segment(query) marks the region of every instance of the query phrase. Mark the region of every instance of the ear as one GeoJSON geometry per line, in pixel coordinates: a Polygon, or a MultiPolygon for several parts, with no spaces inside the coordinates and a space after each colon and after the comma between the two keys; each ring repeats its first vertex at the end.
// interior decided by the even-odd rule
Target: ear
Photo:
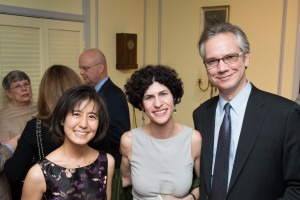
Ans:
{"type": "Polygon", "coordinates": [[[244,63],[246,68],[248,68],[248,67],[250,63],[250,52],[248,52],[245,54],[244,63]]]}
{"type": "Polygon", "coordinates": [[[99,72],[102,73],[103,72],[105,67],[103,63],[100,63],[98,66],[99,72]]]}
{"type": "Polygon", "coordinates": [[[10,99],[13,98],[11,96],[11,92],[8,90],[6,90],[4,91],[6,96],[10,99]]]}

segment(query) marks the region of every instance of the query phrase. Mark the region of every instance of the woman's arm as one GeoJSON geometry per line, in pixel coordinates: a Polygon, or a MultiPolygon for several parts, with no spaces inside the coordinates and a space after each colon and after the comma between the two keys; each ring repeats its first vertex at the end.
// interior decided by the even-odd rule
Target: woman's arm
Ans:
{"type": "Polygon", "coordinates": [[[127,187],[132,185],[131,176],[131,167],[130,160],[132,152],[132,144],[131,131],[128,131],[122,135],[120,145],[120,150],[122,157],[121,164],[120,168],[122,177],[122,183],[123,187],[127,187]]]}
{"type": "MultiPolygon", "coordinates": [[[[197,130],[194,130],[192,136],[192,142],[191,147],[192,155],[194,159],[194,168],[197,178],[200,178],[200,160],[201,150],[202,142],[202,138],[200,134],[197,130]]],[[[200,192],[199,187],[196,187],[191,193],[194,195],[189,195],[191,200],[194,200],[194,197],[198,200],[200,196],[200,192]]]]}
{"type": "Polygon", "coordinates": [[[191,148],[192,156],[194,160],[194,169],[197,177],[199,178],[200,176],[200,160],[201,150],[202,142],[202,138],[200,134],[197,130],[194,130],[192,136],[192,141],[191,148]]]}
{"type": "MultiPolygon", "coordinates": [[[[200,158],[201,152],[202,138],[200,134],[197,130],[194,130],[192,134],[191,151],[192,157],[194,161],[194,168],[197,178],[201,177],[200,176],[200,158]]],[[[194,200],[194,199],[198,200],[200,195],[199,187],[196,188],[191,191],[191,194],[187,195],[184,199],[189,200],[194,200]]]]}
{"type": "Polygon", "coordinates": [[[107,154],[108,164],[108,172],[107,183],[106,192],[107,196],[107,200],[111,200],[112,183],[113,175],[114,174],[115,162],[114,158],[109,154],[107,154]]]}
{"type": "MultiPolygon", "coordinates": [[[[197,130],[193,130],[192,136],[191,147],[191,154],[194,161],[194,168],[197,178],[201,177],[200,176],[200,156],[201,152],[202,138],[200,134],[197,130]]],[[[196,187],[196,188],[192,190],[190,194],[189,194],[183,198],[179,199],[182,200],[198,200],[200,196],[200,194],[199,187],[196,187]]],[[[180,200],[177,198],[173,199],[176,200],[180,200]]]]}
{"type": "Polygon", "coordinates": [[[39,164],[35,164],[29,171],[25,179],[23,187],[21,200],[39,200],[42,198],[43,194],[46,190],[46,185],[45,181],[44,176],[40,167],[39,164]]]}

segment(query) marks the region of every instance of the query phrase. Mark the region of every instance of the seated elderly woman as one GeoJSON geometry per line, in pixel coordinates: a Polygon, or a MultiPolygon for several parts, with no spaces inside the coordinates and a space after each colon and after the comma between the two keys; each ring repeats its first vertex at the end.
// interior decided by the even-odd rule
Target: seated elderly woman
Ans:
{"type": "Polygon", "coordinates": [[[23,132],[23,130],[26,124],[30,119],[37,114],[37,107],[36,103],[32,102],[31,97],[32,99],[32,93],[30,80],[28,76],[23,71],[15,70],[8,73],[4,78],[2,82],[3,88],[5,93],[9,100],[9,102],[0,112],[0,140],[3,141],[9,137],[11,138],[23,132]]]}

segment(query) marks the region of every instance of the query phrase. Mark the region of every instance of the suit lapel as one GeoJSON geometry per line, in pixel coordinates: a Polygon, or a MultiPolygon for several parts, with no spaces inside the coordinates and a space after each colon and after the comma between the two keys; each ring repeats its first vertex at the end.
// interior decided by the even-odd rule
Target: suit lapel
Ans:
{"type": "Polygon", "coordinates": [[[218,102],[218,98],[214,98],[211,103],[207,106],[206,111],[203,115],[207,115],[201,119],[199,119],[204,121],[204,124],[202,121],[203,127],[203,133],[205,133],[205,136],[203,136],[203,143],[202,141],[203,149],[202,153],[203,157],[203,162],[202,164],[205,176],[205,181],[207,188],[208,191],[212,190],[211,189],[211,183],[212,167],[213,153],[214,139],[215,119],[216,107],[218,102]]]}
{"type": "Polygon", "coordinates": [[[255,142],[256,138],[259,133],[265,117],[266,111],[263,107],[264,101],[262,95],[259,90],[252,85],[252,89],[247,105],[244,118],[237,149],[234,164],[228,191],[228,194],[236,181],[244,165],[247,160],[255,142]]]}

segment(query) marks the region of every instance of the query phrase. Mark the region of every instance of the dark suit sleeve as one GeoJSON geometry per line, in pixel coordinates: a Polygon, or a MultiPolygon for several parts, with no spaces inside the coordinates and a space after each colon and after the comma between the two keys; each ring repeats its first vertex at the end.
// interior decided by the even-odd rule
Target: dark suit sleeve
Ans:
{"type": "Polygon", "coordinates": [[[33,132],[35,129],[35,124],[36,120],[35,119],[28,122],[27,123],[18,142],[18,143],[17,147],[12,157],[5,162],[5,166],[4,170],[7,176],[8,180],[13,182],[18,181],[24,180],[25,177],[27,172],[31,165],[31,163],[34,153],[34,142],[36,139],[34,136],[33,132]]]}
{"type": "MultiPolygon", "coordinates": [[[[199,189],[200,191],[200,195],[199,200],[204,200],[207,195],[207,188],[205,182],[205,176],[203,166],[203,155],[201,152],[200,159],[200,185],[199,189]]],[[[206,132],[202,130],[201,121],[203,121],[203,119],[201,116],[201,107],[198,107],[193,113],[194,128],[199,131],[203,139],[205,139],[205,137],[203,138],[203,134],[206,132]]],[[[207,145],[203,143],[203,140],[202,141],[202,149],[204,144],[205,145],[207,145]]],[[[202,153],[202,150],[201,151],[202,153]]]]}
{"type": "Polygon", "coordinates": [[[284,182],[286,186],[283,198],[278,199],[300,199],[300,105],[294,105],[291,109],[286,120],[285,135],[284,139],[283,156],[283,168],[284,182]]]}
{"type": "Polygon", "coordinates": [[[117,92],[113,93],[108,97],[107,101],[107,105],[109,114],[110,122],[110,126],[107,134],[110,136],[110,141],[114,144],[120,144],[120,139],[123,134],[129,130],[130,130],[130,125],[129,110],[127,102],[125,96],[122,91],[117,92]]]}
{"type": "Polygon", "coordinates": [[[200,132],[201,134],[200,125],[200,115],[199,111],[200,113],[200,108],[199,107],[193,112],[193,116],[194,128],[200,132]]]}

